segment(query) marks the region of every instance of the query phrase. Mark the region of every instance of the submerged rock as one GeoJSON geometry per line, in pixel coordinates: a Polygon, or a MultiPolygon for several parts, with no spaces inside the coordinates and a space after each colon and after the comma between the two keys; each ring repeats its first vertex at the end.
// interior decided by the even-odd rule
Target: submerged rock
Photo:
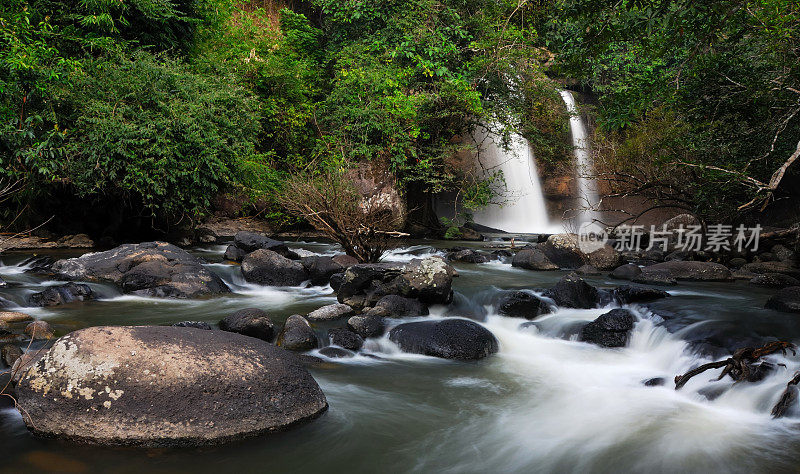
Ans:
{"type": "Polygon", "coordinates": [[[345,358],[352,357],[356,354],[349,350],[343,348],[337,347],[328,346],[319,350],[319,354],[331,358],[345,358]]]}
{"type": "Polygon", "coordinates": [[[339,319],[352,316],[354,313],[354,309],[347,305],[339,303],[327,305],[311,312],[307,315],[307,319],[311,321],[326,321],[339,319]]]}
{"type": "Polygon", "coordinates": [[[53,264],[52,270],[58,277],[69,280],[107,281],[119,285],[124,292],[142,296],[160,297],[193,298],[211,294],[228,293],[229,289],[221,279],[203,266],[200,261],[179,247],[163,242],[149,242],[138,244],[126,244],[108,251],[87,254],[77,258],[59,260],[53,264]]]}
{"type": "Polygon", "coordinates": [[[644,381],[641,383],[645,386],[651,387],[656,386],[661,386],[665,385],[666,380],[662,377],[656,377],[644,381]]]}
{"type": "Polygon", "coordinates": [[[294,355],[263,341],[227,332],[159,326],[137,327],[93,327],[77,331],[61,338],[17,385],[20,409],[26,424],[34,434],[61,440],[102,445],[128,445],[154,447],[210,445],[288,428],[300,422],[315,418],[328,408],[326,399],[316,382],[294,355]]]}
{"type": "Polygon", "coordinates": [[[24,331],[26,335],[30,337],[34,340],[42,340],[51,339],[55,336],[52,328],[47,322],[43,321],[35,321],[27,325],[24,331]]]}
{"type": "Polygon", "coordinates": [[[484,358],[498,351],[498,342],[492,333],[479,324],[468,320],[458,319],[446,319],[439,321],[422,321],[402,324],[395,327],[389,332],[389,338],[394,342],[404,351],[448,359],[467,360],[475,360],[484,358]]]}
{"type": "Polygon", "coordinates": [[[63,285],[53,286],[47,288],[43,291],[31,294],[28,298],[28,302],[33,306],[43,307],[60,305],[80,301],[92,300],[97,299],[97,295],[93,291],[89,285],[76,283],[71,282],[63,285]]]}
{"type": "Polygon", "coordinates": [[[242,262],[241,269],[244,278],[249,282],[265,285],[274,286],[296,286],[309,279],[309,275],[305,268],[299,261],[291,260],[273,251],[264,249],[259,249],[247,255],[242,262]]]}
{"type": "Polygon", "coordinates": [[[562,278],[555,286],[544,293],[544,296],[553,299],[557,306],[571,308],[580,308],[585,309],[594,308],[600,302],[600,296],[596,288],[588,284],[582,279],[576,275],[571,274],[562,278]]]}
{"type": "Polygon", "coordinates": [[[629,310],[623,309],[614,309],[609,312],[602,315],[592,322],[588,324],[582,329],[580,337],[582,341],[596,344],[602,346],[611,348],[622,347],[626,346],[635,324],[635,317],[629,310]]]}
{"type": "Polygon", "coordinates": [[[543,271],[558,270],[560,267],[551,261],[540,248],[536,247],[531,249],[525,249],[521,250],[514,255],[512,259],[512,266],[530,270],[543,271]]]}
{"type": "Polygon", "coordinates": [[[19,312],[0,311],[0,322],[11,323],[24,322],[31,321],[35,318],[27,314],[19,312]]]}
{"type": "Polygon", "coordinates": [[[800,313],[800,286],[782,288],[778,293],[770,298],[766,303],[765,308],[772,309],[783,312],[800,313]]]}
{"type": "Polygon", "coordinates": [[[221,321],[220,320],[219,326],[221,330],[236,333],[270,342],[274,339],[274,325],[269,316],[265,311],[255,308],[247,308],[235,312],[221,321]]]}
{"type": "Polygon", "coordinates": [[[522,318],[530,320],[534,319],[539,316],[550,312],[549,305],[534,294],[524,291],[515,291],[502,298],[498,306],[498,313],[504,316],[522,318]]]}
{"type": "Polygon", "coordinates": [[[286,349],[294,351],[302,352],[314,349],[319,345],[317,335],[306,319],[299,315],[292,315],[286,321],[282,330],[277,338],[276,344],[286,349]]]}

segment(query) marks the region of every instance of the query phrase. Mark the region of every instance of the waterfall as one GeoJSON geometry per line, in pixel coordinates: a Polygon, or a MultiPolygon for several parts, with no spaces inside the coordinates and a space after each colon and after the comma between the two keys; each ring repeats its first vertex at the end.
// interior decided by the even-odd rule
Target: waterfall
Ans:
{"type": "Polygon", "coordinates": [[[600,200],[598,194],[595,181],[589,177],[594,174],[594,167],[592,162],[585,124],[578,113],[573,95],[568,90],[562,90],[560,93],[566,105],[570,118],[570,128],[576,162],[576,170],[578,193],[578,210],[575,216],[574,223],[578,227],[590,224],[600,219],[596,208],[600,200]]]}
{"type": "Polygon", "coordinates": [[[497,189],[500,199],[506,201],[501,204],[491,204],[475,212],[473,217],[475,223],[512,233],[552,233],[558,231],[549,221],[540,182],[532,149],[526,139],[520,135],[514,133],[508,151],[498,144],[498,137],[489,133],[481,135],[476,132],[474,138],[480,149],[479,159],[488,176],[497,171],[502,171],[505,187],[501,186],[497,189]]]}

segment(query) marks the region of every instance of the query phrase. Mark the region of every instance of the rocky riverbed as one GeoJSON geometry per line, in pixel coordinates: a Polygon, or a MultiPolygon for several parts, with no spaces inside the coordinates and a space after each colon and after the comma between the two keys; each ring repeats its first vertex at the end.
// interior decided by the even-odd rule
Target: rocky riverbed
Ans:
{"type": "Polygon", "coordinates": [[[123,464],[134,470],[160,468],[172,471],[251,470],[268,463],[278,469],[367,471],[379,463],[392,473],[412,470],[501,471],[645,469],[761,471],[785,470],[799,452],[796,412],[775,420],[769,412],[800,365],[792,355],[770,354],[761,361],[770,367],[757,382],[710,381],[711,373],[696,377],[676,392],[672,378],[704,363],[727,358],[737,349],[777,340],[800,341],[794,255],[779,247],[749,261],[731,261],[702,255],[619,254],[606,249],[589,256],[575,249],[563,235],[521,250],[502,243],[425,242],[395,250],[381,264],[357,264],[329,243],[275,241],[257,233],[241,233],[227,244],[188,249],[157,243],[135,244],[94,255],[4,254],[0,268],[4,364],[29,368],[13,392],[21,406],[0,411],[2,445],[14,453],[6,464],[19,473],[66,464],[87,472],[123,464]],[[158,452],[82,447],[86,444],[182,447],[158,452]],[[219,445],[210,451],[191,447],[219,445]]]}

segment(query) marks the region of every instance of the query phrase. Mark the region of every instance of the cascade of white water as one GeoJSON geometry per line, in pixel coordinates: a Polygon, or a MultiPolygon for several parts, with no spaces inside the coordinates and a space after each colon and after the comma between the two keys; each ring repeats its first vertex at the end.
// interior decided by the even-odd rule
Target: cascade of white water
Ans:
{"type": "Polygon", "coordinates": [[[525,138],[516,134],[512,137],[510,148],[506,150],[498,144],[498,138],[490,134],[476,134],[475,139],[480,148],[480,161],[488,176],[497,171],[502,171],[505,186],[500,186],[500,199],[506,201],[501,204],[492,204],[475,212],[473,222],[493,228],[513,233],[550,233],[559,231],[549,221],[535,161],[531,147],[525,138]]]}
{"type": "Polygon", "coordinates": [[[562,90],[561,95],[566,105],[570,118],[570,127],[576,163],[576,172],[578,188],[578,202],[577,207],[578,211],[573,222],[578,226],[584,226],[598,220],[599,216],[596,208],[600,200],[598,194],[595,181],[590,176],[594,174],[594,167],[592,162],[585,124],[578,113],[573,95],[568,90],[562,90]]]}

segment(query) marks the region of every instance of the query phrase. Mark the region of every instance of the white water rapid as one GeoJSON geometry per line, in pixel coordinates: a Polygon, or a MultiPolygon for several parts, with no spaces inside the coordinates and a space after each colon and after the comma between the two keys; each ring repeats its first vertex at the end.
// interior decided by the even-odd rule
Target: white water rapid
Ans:
{"type": "Polygon", "coordinates": [[[497,171],[502,171],[504,182],[499,185],[499,198],[506,202],[487,206],[475,212],[473,221],[482,225],[512,233],[548,233],[559,232],[558,228],[550,223],[532,149],[526,139],[519,135],[513,135],[509,150],[505,150],[497,142],[494,136],[486,134],[480,136],[476,134],[475,140],[480,148],[480,161],[488,176],[497,171]]]}
{"type": "Polygon", "coordinates": [[[594,174],[594,168],[590,153],[586,127],[577,109],[572,93],[564,89],[560,93],[566,105],[570,118],[570,128],[576,162],[576,173],[578,188],[578,198],[574,223],[578,227],[595,222],[599,217],[596,209],[599,199],[595,181],[589,177],[594,174]]]}

